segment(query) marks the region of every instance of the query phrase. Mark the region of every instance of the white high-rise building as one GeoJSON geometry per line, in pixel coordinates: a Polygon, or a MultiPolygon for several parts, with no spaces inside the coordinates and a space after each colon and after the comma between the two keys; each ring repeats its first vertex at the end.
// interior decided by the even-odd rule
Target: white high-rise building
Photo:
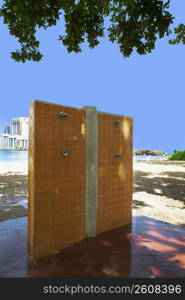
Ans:
{"type": "Polygon", "coordinates": [[[0,149],[6,149],[4,150],[13,149],[22,149],[27,150],[28,148],[28,129],[29,123],[28,118],[24,117],[19,117],[21,118],[13,118],[12,121],[12,134],[0,134],[0,149]]]}
{"type": "Polygon", "coordinates": [[[18,135],[23,137],[27,139],[28,139],[28,118],[24,117],[19,117],[21,118],[13,118],[12,121],[12,134],[14,135],[18,135]]]}

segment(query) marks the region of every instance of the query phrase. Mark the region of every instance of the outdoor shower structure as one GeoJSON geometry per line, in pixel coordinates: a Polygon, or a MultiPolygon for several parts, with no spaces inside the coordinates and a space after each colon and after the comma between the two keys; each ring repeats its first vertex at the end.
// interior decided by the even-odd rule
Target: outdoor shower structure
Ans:
{"type": "Polygon", "coordinates": [[[97,111],[94,106],[86,106],[79,109],[40,101],[32,101],[30,105],[29,126],[29,210],[28,227],[29,255],[33,260],[58,251],[87,237],[91,237],[110,229],[131,223],[132,179],[132,118],[97,111]]]}

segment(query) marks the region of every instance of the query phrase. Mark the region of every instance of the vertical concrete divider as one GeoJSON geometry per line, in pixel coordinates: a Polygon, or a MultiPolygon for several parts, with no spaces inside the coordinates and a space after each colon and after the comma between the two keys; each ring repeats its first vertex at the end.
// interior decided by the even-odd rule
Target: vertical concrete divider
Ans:
{"type": "Polygon", "coordinates": [[[85,227],[87,237],[94,237],[97,233],[97,219],[98,197],[98,113],[96,107],[92,106],[86,106],[82,108],[86,111],[86,171],[85,202],[85,227]]]}

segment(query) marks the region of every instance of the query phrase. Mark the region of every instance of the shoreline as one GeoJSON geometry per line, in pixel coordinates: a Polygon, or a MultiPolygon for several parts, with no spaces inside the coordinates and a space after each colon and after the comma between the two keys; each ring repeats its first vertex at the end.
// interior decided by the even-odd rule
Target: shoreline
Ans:
{"type": "Polygon", "coordinates": [[[0,151],[27,151],[29,150],[23,149],[0,149],[0,151]]]}

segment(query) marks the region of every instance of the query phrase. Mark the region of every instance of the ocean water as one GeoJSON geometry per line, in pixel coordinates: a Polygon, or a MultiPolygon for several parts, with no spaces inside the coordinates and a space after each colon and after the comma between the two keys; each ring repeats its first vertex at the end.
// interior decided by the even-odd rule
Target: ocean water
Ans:
{"type": "Polygon", "coordinates": [[[143,160],[163,160],[167,159],[170,155],[171,154],[167,154],[165,155],[160,156],[156,155],[157,156],[151,155],[134,155],[133,158],[134,161],[143,160]]]}
{"type": "MultiPolygon", "coordinates": [[[[9,150],[11,151],[5,150],[7,151],[0,151],[0,174],[7,172],[22,172],[26,173],[28,170],[28,151],[15,151],[9,150]]],[[[134,155],[133,158],[134,161],[143,160],[149,160],[164,159],[168,157],[168,155],[172,153],[174,151],[163,151],[168,154],[167,156],[162,156],[142,155],[134,155]]]]}
{"type": "Polygon", "coordinates": [[[0,151],[0,174],[8,172],[17,172],[26,173],[28,170],[28,151],[17,151],[7,150],[5,151],[0,151]]]}
{"type": "Polygon", "coordinates": [[[164,159],[168,157],[168,155],[164,156],[160,156],[148,155],[134,155],[133,158],[134,161],[143,160],[159,160],[164,159]]]}
{"type": "Polygon", "coordinates": [[[6,163],[4,162],[15,162],[19,161],[19,162],[23,161],[27,161],[28,159],[28,151],[19,151],[8,150],[4,151],[0,151],[0,163],[2,162],[6,163]]]}

